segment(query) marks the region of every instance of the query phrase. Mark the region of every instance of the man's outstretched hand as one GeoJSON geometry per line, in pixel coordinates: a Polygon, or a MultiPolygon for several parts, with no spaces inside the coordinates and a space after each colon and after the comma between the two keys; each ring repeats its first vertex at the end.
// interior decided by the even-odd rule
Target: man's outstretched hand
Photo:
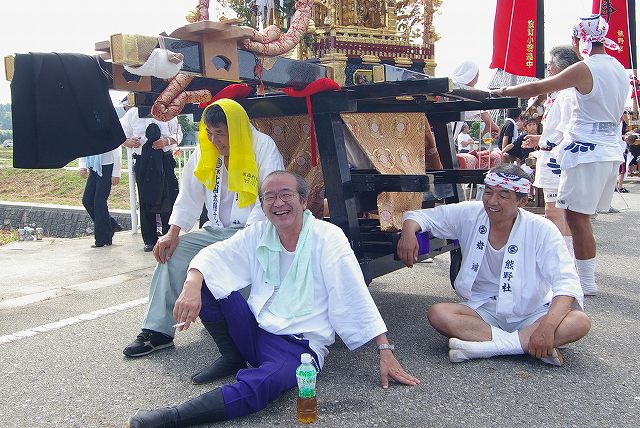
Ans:
{"type": "Polygon", "coordinates": [[[387,389],[389,385],[389,378],[401,384],[414,386],[420,383],[420,380],[405,371],[400,364],[391,350],[380,350],[380,371],[382,388],[387,389]]]}

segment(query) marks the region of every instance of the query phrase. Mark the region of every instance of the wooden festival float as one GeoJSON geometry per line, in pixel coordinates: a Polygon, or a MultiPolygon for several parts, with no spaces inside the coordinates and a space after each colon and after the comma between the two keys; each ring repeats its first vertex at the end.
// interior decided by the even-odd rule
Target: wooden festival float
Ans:
{"type": "MultiPolygon", "coordinates": [[[[273,138],[283,155],[287,169],[303,175],[309,183],[311,192],[309,206],[316,216],[323,217],[342,228],[350,241],[367,281],[403,267],[395,253],[403,211],[442,202],[453,203],[464,200],[461,183],[482,183],[484,170],[458,170],[454,143],[447,123],[462,120],[464,111],[511,108],[517,106],[517,98],[488,98],[488,93],[468,88],[453,88],[450,78],[432,78],[435,66],[431,17],[441,0],[392,1],[366,0],[312,0],[284,1],[290,7],[288,15],[268,0],[257,0],[262,16],[268,17],[260,30],[241,24],[242,19],[208,20],[208,0],[200,0],[188,23],[169,34],[155,35],[113,34],[109,40],[96,43],[101,66],[111,78],[111,89],[129,92],[129,103],[138,107],[141,116],[151,115],[165,121],[180,114],[192,114],[197,122],[203,110],[197,106],[231,84],[244,83],[256,89],[256,95],[237,100],[244,106],[255,127],[273,138]],[[168,79],[134,74],[126,68],[143,66],[157,48],[168,50],[170,61],[179,58],[184,62],[176,75],[168,79]],[[424,29],[421,45],[411,43],[413,23],[404,24],[405,30],[399,34],[397,16],[404,16],[396,8],[410,3],[422,3],[421,25],[424,29]],[[437,198],[435,188],[445,189],[445,197],[437,198]],[[279,30],[286,22],[289,26],[286,32],[279,30]]],[[[456,275],[460,260],[457,242],[419,234],[421,259],[452,251],[452,275],[456,275]]],[[[256,12],[256,2],[231,1],[250,11],[256,12]]],[[[9,56],[5,61],[9,80],[13,71],[9,56]]]]}

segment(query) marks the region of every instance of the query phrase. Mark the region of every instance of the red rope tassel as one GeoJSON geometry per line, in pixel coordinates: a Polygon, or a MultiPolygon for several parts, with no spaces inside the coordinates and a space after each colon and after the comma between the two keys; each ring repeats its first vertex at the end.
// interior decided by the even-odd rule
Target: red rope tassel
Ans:
{"type": "Polygon", "coordinates": [[[308,116],[310,120],[310,133],[311,155],[311,162],[313,167],[318,166],[317,144],[311,100],[310,96],[321,92],[330,91],[341,90],[341,87],[334,81],[328,78],[321,78],[311,83],[301,90],[289,87],[283,89],[283,92],[289,96],[294,97],[305,97],[308,116]]]}

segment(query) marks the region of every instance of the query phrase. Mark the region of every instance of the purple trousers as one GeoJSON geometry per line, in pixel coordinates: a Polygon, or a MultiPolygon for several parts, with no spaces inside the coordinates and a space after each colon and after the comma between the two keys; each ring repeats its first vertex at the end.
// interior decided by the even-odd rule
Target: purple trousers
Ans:
{"type": "Polygon", "coordinates": [[[308,340],[299,335],[275,335],[260,328],[246,301],[239,292],[234,292],[224,299],[215,299],[207,287],[203,283],[202,294],[202,308],[199,316],[203,322],[217,322],[225,320],[228,326],[228,332],[240,352],[253,368],[239,370],[236,376],[236,383],[223,386],[222,393],[225,405],[226,420],[235,418],[259,411],[282,394],[297,385],[295,372],[300,363],[301,354],[310,353],[317,363],[317,356],[309,346],[308,340]]]}

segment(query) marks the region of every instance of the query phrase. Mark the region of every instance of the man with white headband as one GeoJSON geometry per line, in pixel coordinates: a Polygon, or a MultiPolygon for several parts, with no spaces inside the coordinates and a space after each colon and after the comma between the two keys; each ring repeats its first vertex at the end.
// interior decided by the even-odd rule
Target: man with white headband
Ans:
{"type": "Polygon", "coordinates": [[[614,58],[606,53],[604,49],[621,49],[617,44],[605,37],[608,30],[608,23],[599,15],[593,15],[587,18],[581,18],[573,30],[573,45],[577,52],[589,55],[585,59],[546,79],[497,90],[493,94],[525,98],[567,89],[572,107],[569,121],[565,127],[557,158],[561,171],[556,206],[566,210],[566,220],[573,237],[576,267],[584,294],[595,295],[598,289],[595,280],[595,265],[596,247],[589,216],[599,211],[608,210],[613,196],[619,166],[623,159],[620,125],[629,88],[629,79],[622,65],[614,58]]]}
{"type": "Polygon", "coordinates": [[[486,188],[481,201],[471,201],[405,213],[401,236],[397,250],[399,258],[410,268],[416,262],[418,253],[417,232],[428,232],[437,237],[458,240],[464,257],[454,285],[455,290],[465,301],[461,303],[437,303],[429,309],[428,318],[431,325],[439,332],[449,338],[449,360],[453,362],[504,355],[528,354],[549,364],[560,366],[565,362],[557,347],[578,340],[587,334],[590,328],[590,320],[582,310],[583,296],[577,275],[561,233],[553,223],[547,219],[524,210],[531,184],[529,174],[513,164],[501,164],[492,169],[485,178],[486,188]]]}

